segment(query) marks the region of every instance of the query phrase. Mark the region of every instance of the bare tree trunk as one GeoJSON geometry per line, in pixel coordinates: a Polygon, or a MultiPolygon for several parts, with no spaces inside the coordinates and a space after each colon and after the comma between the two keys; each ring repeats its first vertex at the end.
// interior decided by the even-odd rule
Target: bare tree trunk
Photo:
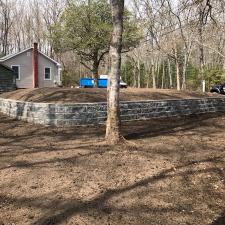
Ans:
{"type": "Polygon", "coordinates": [[[203,42],[203,33],[202,28],[199,28],[199,34],[200,42],[199,46],[200,56],[199,61],[200,59],[200,77],[202,81],[204,78],[204,48],[202,44],[203,42]]]}
{"type": "Polygon", "coordinates": [[[171,63],[169,57],[168,59],[168,67],[169,81],[169,88],[172,88],[173,86],[172,76],[171,71],[171,63]]]}
{"type": "Polygon", "coordinates": [[[174,50],[175,55],[176,67],[176,72],[177,86],[177,90],[180,91],[181,90],[180,83],[180,73],[179,62],[178,58],[177,45],[174,50]]]}
{"type": "Polygon", "coordinates": [[[82,66],[79,62],[79,79],[82,78],[82,66]]]}
{"type": "Polygon", "coordinates": [[[127,66],[126,63],[124,69],[126,70],[124,71],[125,77],[124,77],[126,84],[127,82],[127,66]]]}
{"type": "Polygon", "coordinates": [[[120,132],[120,121],[119,98],[119,83],[121,72],[121,56],[122,42],[123,24],[124,2],[124,0],[110,0],[113,22],[113,28],[112,39],[110,49],[111,66],[111,70],[109,75],[108,86],[107,92],[108,92],[107,100],[108,106],[108,112],[106,132],[106,140],[108,144],[114,144],[118,143],[121,137],[120,132]]]}
{"type": "Polygon", "coordinates": [[[151,66],[150,68],[149,63],[146,64],[147,68],[147,81],[146,88],[149,88],[150,80],[150,72],[151,66]]]}
{"type": "Polygon", "coordinates": [[[203,0],[200,4],[199,11],[199,25],[198,29],[199,41],[199,50],[200,54],[199,58],[200,66],[200,78],[202,82],[204,79],[204,59],[205,61],[204,56],[204,45],[203,34],[205,22],[205,8],[203,0]]]}
{"type": "Polygon", "coordinates": [[[151,70],[152,75],[153,89],[154,89],[158,88],[156,86],[156,82],[155,69],[154,61],[152,58],[152,62],[150,63],[152,63],[151,68],[152,72],[151,70]]]}
{"type": "Polygon", "coordinates": [[[186,78],[187,64],[187,54],[185,51],[184,60],[183,70],[182,79],[182,90],[186,90],[186,78]]]}
{"type": "Polygon", "coordinates": [[[92,77],[94,80],[94,86],[97,87],[98,79],[98,73],[99,63],[98,56],[98,52],[99,51],[95,52],[93,58],[92,73],[92,77]]]}
{"type": "Polygon", "coordinates": [[[187,82],[186,84],[187,76],[187,71],[188,63],[190,58],[192,45],[192,42],[190,42],[187,48],[186,46],[184,50],[185,52],[185,56],[184,60],[183,73],[182,88],[184,91],[187,87],[187,82]]]}
{"type": "Polygon", "coordinates": [[[162,64],[163,68],[163,72],[162,77],[161,89],[164,89],[164,85],[165,73],[165,67],[164,58],[162,64]]]}
{"type": "Polygon", "coordinates": [[[139,58],[137,63],[138,65],[137,64],[138,70],[138,88],[142,87],[141,86],[141,70],[140,65],[140,61],[139,58]]]}
{"type": "Polygon", "coordinates": [[[180,72],[178,60],[176,60],[176,70],[177,84],[177,90],[180,91],[181,90],[180,85],[180,72]]]}
{"type": "Polygon", "coordinates": [[[155,67],[153,63],[152,66],[152,77],[153,85],[153,89],[157,89],[156,82],[155,69],[155,67]]]}
{"type": "Polygon", "coordinates": [[[137,87],[136,76],[136,67],[134,64],[133,73],[133,87],[136,88],[137,87]]]}
{"type": "Polygon", "coordinates": [[[157,59],[157,66],[156,79],[156,87],[159,87],[159,82],[160,68],[160,61],[161,60],[157,59]]]}

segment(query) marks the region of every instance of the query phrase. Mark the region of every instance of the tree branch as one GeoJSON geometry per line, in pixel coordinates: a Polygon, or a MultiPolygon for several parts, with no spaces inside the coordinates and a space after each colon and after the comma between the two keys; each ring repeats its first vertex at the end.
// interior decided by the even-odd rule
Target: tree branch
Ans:
{"type": "Polygon", "coordinates": [[[85,67],[91,71],[92,71],[92,68],[87,65],[87,64],[82,61],[82,58],[80,62],[84,67],[85,67]]]}

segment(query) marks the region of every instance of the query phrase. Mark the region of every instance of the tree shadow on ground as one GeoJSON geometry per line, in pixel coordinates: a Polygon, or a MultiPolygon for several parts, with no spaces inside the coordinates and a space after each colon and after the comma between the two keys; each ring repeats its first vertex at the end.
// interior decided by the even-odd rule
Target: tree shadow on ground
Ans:
{"type": "Polygon", "coordinates": [[[64,141],[80,139],[86,139],[90,140],[94,138],[100,137],[104,135],[104,126],[99,125],[95,126],[85,127],[73,127],[65,128],[49,127],[40,125],[36,125],[29,123],[10,118],[0,113],[0,138],[2,138],[5,140],[1,140],[0,143],[2,146],[11,144],[15,143],[16,144],[20,143],[25,144],[27,140],[31,140],[34,138],[48,137],[57,138],[57,141],[64,141]]]}
{"type": "MultiPolygon", "coordinates": [[[[65,141],[78,139],[82,138],[84,139],[88,137],[89,139],[99,137],[104,138],[105,130],[105,126],[101,125],[85,127],[61,128],[48,127],[40,125],[34,125],[8,118],[8,117],[1,114],[0,126],[5,127],[0,130],[0,138],[2,137],[6,140],[0,143],[1,145],[5,145],[15,143],[23,142],[29,139],[35,138],[38,136],[54,137],[57,136],[57,140],[61,141],[65,141]],[[23,133],[25,134],[20,133],[16,134],[13,129],[20,127],[27,127],[27,132],[23,133]]],[[[174,133],[178,131],[185,131],[202,126],[207,126],[211,124],[204,122],[210,119],[220,117],[224,114],[221,113],[214,114],[194,115],[175,118],[152,119],[144,121],[122,122],[122,135],[127,139],[134,139],[132,140],[143,138],[154,137],[164,135],[169,135],[174,133]]],[[[217,128],[220,124],[216,124],[217,128]]]]}
{"type": "MultiPolygon", "coordinates": [[[[123,133],[125,138],[129,140],[130,139],[134,140],[142,138],[147,138],[160,136],[165,135],[170,135],[177,132],[182,132],[194,129],[195,128],[202,127],[210,125],[214,125],[206,122],[208,121],[206,120],[220,117],[224,114],[220,113],[215,114],[193,115],[181,117],[166,118],[162,118],[154,119],[146,121],[142,121],[136,122],[136,126],[133,127],[132,132],[130,129],[130,124],[128,123],[123,123],[122,128],[123,126],[123,133]]],[[[209,131],[205,131],[206,134],[209,131]]],[[[218,123],[217,126],[218,128],[218,123]]]]}
{"type": "MultiPolygon", "coordinates": [[[[28,161],[23,161],[19,160],[7,162],[10,164],[4,167],[0,166],[0,171],[3,170],[11,168],[24,168],[41,167],[41,168],[45,167],[46,164],[65,163],[74,165],[78,164],[78,160],[85,158],[83,159],[90,157],[90,156],[101,155],[110,150],[108,149],[106,145],[104,151],[93,146],[92,147],[88,146],[79,146],[79,150],[85,149],[88,147],[89,147],[89,152],[85,154],[86,153],[76,155],[71,157],[58,158],[54,158],[46,160],[32,162],[28,161]]],[[[75,147],[70,149],[74,150],[76,149],[75,147]]],[[[32,153],[34,152],[30,152],[28,153],[32,153]]],[[[19,154],[20,153],[16,154],[19,155],[19,154]]]]}
{"type": "Polygon", "coordinates": [[[225,210],[219,218],[218,218],[211,224],[209,225],[225,225],[225,210]]]}
{"type": "MultiPolygon", "coordinates": [[[[148,206],[144,205],[140,205],[138,204],[132,207],[126,207],[126,209],[122,208],[107,206],[107,202],[113,197],[121,194],[125,192],[133,190],[141,187],[148,186],[149,184],[153,185],[155,183],[164,179],[172,177],[172,176],[166,174],[172,171],[165,171],[152,178],[148,178],[136,183],[133,185],[127,187],[121,188],[114,190],[108,190],[102,195],[88,202],[82,202],[72,201],[65,203],[61,209],[57,212],[50,213],[54,216],[49,216],[49,213],[40,218],[32,224],[37,225],[43,225],[47,224],[56,225],[75,215],[83,212],[87,212],[98,208],[98,213],[102,214],[107,213],[105,214],[110,214],[114,212],[125,213],[131,213],[137,218],[143,220],[143,224],[146,224],[147,219],[143,218],[139,218],[142,211],[150,213],[158,214],[171,213],[182,212],[183,208],[178,206],[168,207],[156,207],[149,205],[148,206]]],[[[210,170],[206,171],[196,171],[193,173],[200,173],[198,174],[209,172],[215,172],[214,169],[210,170]]],[[[184,173],[178,173],[174,176],[184,176],[189,174],[184,173]]],[[[222,225],[222,221],[221,218],[217,221],[220,222],[213,225],[222,225]]],[[[192,175],[193,172],[190,172],[189,175],[192,175]]],[[[166,222],[164,220],[164,225],[166,222]]],[[[157,223],[160,224],[162,223],[157,223]]]]}
{"type": "MultiPolygon", "coordinates": [[[[45,200],[48,196],[44,196],[37,198],[33,199],[25,198],[12,198],[5,196],[0,196],[4,201],[13,202],[13,204],[24,207],[29,205],[35,208],[40,208],[44,212],[42,216],[31,224],[36,225],[57,225],[65,221],[75,215],[81,213],[88,212],[93,210],[97,210],[101,214],[110,214],[114,211],[120,211],[120,209],[115,207],[108,206],[107,202],[113,197],[141,187],[146,187],[149,185],[153,185],[157,183],[166,179],[170,179],[173,177],[177,177],[190,176],[198,174],[206,174],[210,172],[217,174],[221,177],[221,172],[218,168],[214,167],[209,168],[205,170],[197,169],[199,170],[189,169],[186,171],[182,171],[183,169],[192,168],[193,165],[199,164],[207,162],[212,162],[214,163],[223,162],[223,159],[218,157],[214,158],[209,158],[198,161],[190,162],[176,167],[175,173],[173,168],[161,171],[160,173],[154,176],[143,179],[128,186],[122,187],[115,189],[108,189],[103,193],[93,199],[88,201],[84,201],[76,199],[66,200],[53,200],[46,205],[45,200]]],[[[176,207],[153,207],[144,205],[140,206],[137,205],[130,208],[126,208],[126,213],[130,210],[136,210],[132,213],[137,213],[136,217],[142,210],[150,212],[158,213],[173,212],[182,212],[182,208],[176,207]]],[[[221,217],[214,223],[211,225],[223,225],[224,217],[221,217]]]]}
{"type": "MultiPolygon", "coordinates": [[[[21,153],[26,154],[31,154],[40,152],[68,151],[74,149],[90,149],[90,154],[98,154],[102,151],[98,151],[98,146],[94,146],[96,143],[96,138],[103,138],[97,141],[103,140],[104,136],[104,126],[85,128],[85,127],[62,129],[46,127],[40,125],[36,126],[19,121],[12,120],[5,116],[1,116],[0,127],[2,124],[3,129],[0,128],[0,142],[1,146],[15,146],[22,150],[10,150],[8,149],[0,151],[1,156],[15,156],[21,153]],[[75,140],[78,139],[82,141],[75,146],[71,146],[71,143],[66,141],[75,140]],[[25,128],[25,132],[14,132],[14,128],[19,128],[20,126],[25,128]],[[64,147],[64,149],[58,146],[59,141],[64,147]],[[44,145],[40,145],[41,142],[48,142],[44,145]],[[50,143],[48,139],[49,136],[52,140],[50,143]],[[41,140],[35,143],[33,140],[37,140],[41,140]],[[42,137],[44,141],[41,141],[42,137]]],[[[123,124],[123,133],[125,138],[134,140],[165,135],[170,135],[177,132],[184,132],[196,128],[211,125],[218,127],[218,124],[212,124],[213,121],[207,122],[208,119],[222,116],[219,114],[213,115],[192,116],[183,118],[160,119],[147,121],[129,122],[123,124]]],[[[200,135],[208,134],[208,129],[199,131],[195,131],[200,135]]],[[[23,165],[27,166],[27,163],[14,162],[11,166],[18,165],[23,165]]],[[[54,160],[47,160],[48,163],[54,162],[54,160]]],[[[220,132],[217,128],[212,132],[220,132]]],[[[106,145],[104,149],[109,149],[106,145]]],[[[36,162],[37,166],[40,163],[36,162]]]]}
{"type": "MultiPolygon", "coordinates": [[[[224,179],[224,173],[221,172],[216,165],[218,163],[224,163],[224,159],[220,157],[207,157],[201,156],[201,160],[194,160],[187,162],[180,162],[179,166],[174,167],[169,169],[161,170],[156,175],[147,177],[132,184],[124,186],[120,186],[114,189],[106,189],[96,197],[88,201],[76,199],[72,196],[71,199],[53,199],[54,193],[48,193],[48,195],[39,196],[36,198],[31,198],[0,196],[0,200],[4,199],[14,205],[25,207],[31,206],[40,209],[43,214],[32,224],[39,225],[57,225],[65,221],[78,213],[82,213],[97,210],[97,213],[104,214],[110,214],[114,211],[123,211],[124,209],[108,205],[108,201],[114,197],[127,192],[138,188],[152,186],[157,183],[166,179],[171,179],[174,177],[185,177],[200,174],[214,173],[224,179]],[[210,164],[210,168],[204,169],[194,169],[191,167],[202,163],[212,163],[214,166],[210,164]],[[45,201],[48,197],[51,201],[45,201]]],[[[203,127],[208,125],[207,119],[214,118],[219,115],[204,115],[193,118],[192,117],[170,120],[158,120],[143,122],[127,123],[125,132],[130,139],[137,139],[141,137],[152,137],[170,134],[177,132],[176,128],[179,127],[179,131],[187,131],[197,127],[203,127]],[[155,127],[158,122],[159,126],[155,127]],[[134,132],[131,127],[135,129],[134,132]]],[[[97,136],[95,127],[89,131],[85,128],[80,130],[82,132],[76,135],[77,129],[61,130],[50,128],[50,131],[46,131],[46,127],[36,126],[41,129],[37,131],[36,127],[32,130],[30,125],[20,122],[14,123],[30,128],[24,133],[14,137],[12,133],[8,145],[12,146],[21,145],[22,149],[31,147],[28,141],[34,138],[40,138],[41,135],[50,137],[54,140],[66,141],[68,139],[79,138],[83,135],[87,137],[90,131],[96,139],[97,136]]],[[[15,160],[11,167],[25,168],[40,167],[45,167],[45,165],[55,163],[68,163],[74,166],[80,158],[100,155],[109,150],[105,145],[103,151],[99,150],[97,146],[91,146],[90,141],[86,145],[80,144],[64,151],[78,148],[83,149],[89,148],[90,152],[82,155],[73,155],[72,157],[56,158],[33,162],[19,160],[15,160]]],[[[138,213],[145,211],[154,213],[181,212],[183,209],[175,205],[167,207],[157,207],[150,205],[146,205],[137,204],[127,208],[124,212],[130,212],[138,218],[138,213]]],[[[38,152],[43,150],[47,152],[57,150],[57,148],[42,148],[31,149],[26,153],[38,152]]],[[[224,217],[222,215],[213,225],[222,225],[224,217]]],[[[9,127],[9,134],[14,130],[9,127]]],[[[17,156],[23,151],[18,150],[17,156]]],[[[199,131],[204,135],[204,128],[203,131],[199,131]]],[[[142,224],[149,224],[146,218],[146,223],[142,224]]],[[[214,125],[211,120],[210,125],[214,125]]],[[[165,220],[162,224],[166,224],[165,220]]],[[[98,134],[102,132],[100,130],[98,134]]],[[[141,147],[139,150],[142,151],[141,147]]]]}

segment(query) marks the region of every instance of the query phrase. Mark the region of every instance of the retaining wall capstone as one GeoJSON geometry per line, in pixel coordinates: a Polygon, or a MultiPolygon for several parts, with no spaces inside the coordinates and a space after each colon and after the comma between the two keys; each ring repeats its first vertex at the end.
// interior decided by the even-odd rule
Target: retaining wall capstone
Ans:
{"type": "MultiPolygon", "coordinates": [[[[39,103],[31,102],[26,102],[0,98],[0,112],[8,115],[11,117],[37,124],[50,125],[61,127],[65,127],[85,125],[92,125],[105,123],[107,116],[107,103],[88,103],[66,104],[39,103]]],[[[225,98],[205,98],[201,99],[193,99],[171,100],[149,101],[127,102],[120,102],[121,120],[124,121],[145,120],[153,118],[158,118],[180,116],[195,114],[225,112],[225,98]]]]}

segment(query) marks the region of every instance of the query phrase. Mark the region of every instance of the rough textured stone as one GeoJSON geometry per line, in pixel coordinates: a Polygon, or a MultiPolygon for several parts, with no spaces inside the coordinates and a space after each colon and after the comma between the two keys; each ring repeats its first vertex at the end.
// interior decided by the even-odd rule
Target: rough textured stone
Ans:
{"type": "MultiPolygon", "coordinates": [[[[84,125],[93,125],[105,123],[107,116],[107,103],[61,104],[25,102],[0,98],[0,112],[4,113],[14,118],[27,121],[33,123],[54,126],[64,127],[84,125]]],[[[195,114],[225,112],[225,98],[206,98],[204,99],[194,99],[172,100],[150,101],[128,102],[121,102],[121,106],[120,108],[122,121],[145,120],[152,118],[158,118],[180,116],[195,114]]]]}

